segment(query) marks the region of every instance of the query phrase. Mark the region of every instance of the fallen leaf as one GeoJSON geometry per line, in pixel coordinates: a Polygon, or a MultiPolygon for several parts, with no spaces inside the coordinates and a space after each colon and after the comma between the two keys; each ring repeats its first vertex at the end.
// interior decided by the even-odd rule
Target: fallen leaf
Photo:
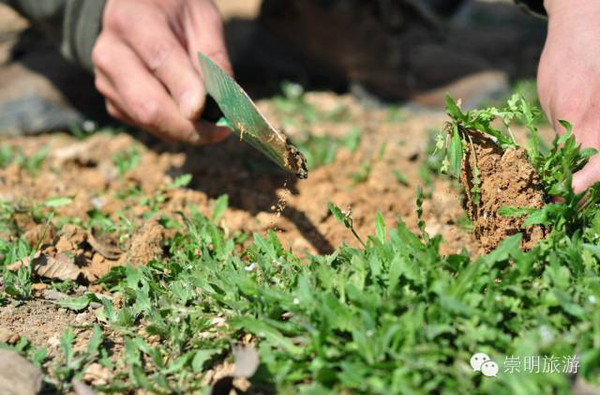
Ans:
{"type": "Polygon", "coordinates": [[[101,237],[96,229],[92,229],[92,231],[88,233],[87,241],[93,249],[104,257],[108,259],[115,260],[119,259],[122,254],[122,252],[119,247],[110,243],[110,239],[106,237],[101,237]]]}
{"type": "Polygon", "coordinates": [[[82,269],[75,264],[75,258],[72,254],[60,253],[55,256],[57,257],[52,257],[46,254],[42,254],[32,260],[32,266],[33,272],[37,274],[38,276],[53,279],[66,280],[73,281],[77,280],[82,273],[82,269]]]}
{"type": "Polygon", "coordinates": [[[47,244],[51,244],[56,235],[56,229],[53,224],[46,225],[38,224],[26,231],[23,236],[27,241],[30,246],[35,248],[38,244],[42,245],[47,244]]]}

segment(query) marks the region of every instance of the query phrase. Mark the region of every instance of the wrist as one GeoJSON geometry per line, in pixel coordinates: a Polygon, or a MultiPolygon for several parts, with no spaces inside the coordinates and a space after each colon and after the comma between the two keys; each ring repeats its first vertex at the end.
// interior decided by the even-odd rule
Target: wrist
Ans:
{"type": "Polygon", "coordinates": [[[544,0],[543,3],[545,9],[548,15],[555,14],[556,8],[560,2],[559,2],[555,0],[544,0]]]}
{"type": "Polygon", "coordinates": [[[547,13],[549,18],[555,17],[555,18],[563,16],[576,16],[582,18],[590,18],[592,15],[597,16],[600,11],[600,1],[594,0],[543,0],[544,7],[547,13]]]}

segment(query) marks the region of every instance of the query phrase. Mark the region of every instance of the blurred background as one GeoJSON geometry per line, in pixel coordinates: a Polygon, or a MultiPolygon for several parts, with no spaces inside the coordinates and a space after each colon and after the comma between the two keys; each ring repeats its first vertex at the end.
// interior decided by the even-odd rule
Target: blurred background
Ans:
{"type": "MultiPolygon", "coordinates": [[[[216,0],[225,21],[228,46],[238,80],[256,99],[281,93],[283,81],[298,83],[304,90],[318,90],[339,93],[350,92],[364,105],[373,107],[391,103],[441,109],[446,91],[463,99],[463,105],[470,107],[504,97],[518,84],[535,93],[532,86],[545,35],[545,21],[527,15],[510,1],[488,0],[365,1],[279,0],[216,0]]],[[[83,127],[89,128],[110,122],[104,111],[102,100],[94,90],[91,76],[64,60],[52,42],[6,6],[0,4],[0,129],[4,135],[83,127]]]]}

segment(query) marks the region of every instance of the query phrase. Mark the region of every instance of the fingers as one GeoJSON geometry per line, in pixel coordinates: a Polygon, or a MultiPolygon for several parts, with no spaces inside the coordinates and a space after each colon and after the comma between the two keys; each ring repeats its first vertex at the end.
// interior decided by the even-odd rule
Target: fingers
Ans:
{"type": "Polygon", "coordinates": [[[97,47],[94,51],[94,63],[96,67],[96,88],[107,98],[107,109],[111,115],[126,122],[135,124],[162,138],[196,144],[211,144],[221,140],[227,136],[227,130],[205,122],[193,122],[183,116],[165,88],[146,67],[132,49],[111,35],[103,35],[98,39],[97,47]],[[102,50],[107,47],[111,50],[102,50]]]}
{"type": "Polygon", "coordinates": [[[197,70],[201,73],[197,53],[202,52],[210,58],[226,72],[230,75],[234,75],[227,51],[224,36],[222,19],[215,5],[210,1],[198,1],[191,2],[188,11],[184,16],[185,20],[183,21],[184,33],[187,39],[188,49],[188,54],[197,70]]]}
{"type": "Polygon", "coordinates": [[[594,184],[600,181],[600,155],[594,155],[590,160],[586,166],[579,171],[573,175],[572,184],[573,189],[575,193],[579,193],[583,192],[594,184]]]}
{"type": "Polygon", "coordinates": [[[131,2],[121,2],[120,7],[106,14],[104,23],[124,41],[139,57],[147,68],[166,88],[177,104],[181,113],[186,119],[194,120],[199,117],[204,106],[206,92],[200,76],[193,64],[183,44],[175,34],[168,20],[168,14],[155,7],[149,7],[141,11],[139,3],[131,2]]]}

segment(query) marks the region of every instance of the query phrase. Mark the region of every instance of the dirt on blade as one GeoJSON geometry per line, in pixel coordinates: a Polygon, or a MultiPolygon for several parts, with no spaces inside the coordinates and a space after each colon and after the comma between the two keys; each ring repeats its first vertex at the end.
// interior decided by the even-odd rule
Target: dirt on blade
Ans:
{"type": "Polygon", "coordinates": [[[474,232],[482,247],[487,252],[493,250],[506,237],[519,233],[523,234],[522,248],[526,250],[531,248],[546,236],[547,230],[538,225],[523,227],[523,223],[526,217],[507,217],[500,214],[499,210],[506,206],[525,208],[542,208],[544,204],[544,195],[540,185],[539,178],[535,170],[528,160],[527,152],[521,148],[510,148],[504,151],[490,138],[475,130],[461,130],[462,134],[467,138],[461,173],[461,181],[465,188],[464,206],[474,225],[474,232]],[[479,170],[479,182],[476,181],[477,169],[479,170]]]}
{"type": "Polygon", "coordinates": [[[292,144],[289,141],[286,143],[287,147],[287,157],[285,161],[286,166],[290,168],[295,174],[299,179],[304,179],[308,178],[308,172],[307,168],[306,159],[302,153],[292,144]]]}

